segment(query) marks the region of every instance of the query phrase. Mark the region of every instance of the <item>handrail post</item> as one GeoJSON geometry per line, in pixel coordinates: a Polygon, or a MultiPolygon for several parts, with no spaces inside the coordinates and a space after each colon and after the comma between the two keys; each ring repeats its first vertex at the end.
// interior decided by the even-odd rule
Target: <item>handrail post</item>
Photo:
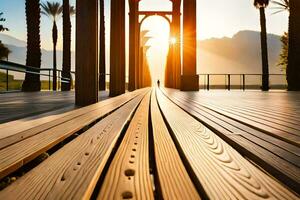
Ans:
{"type": "Polygon", "coordinates": [[[207,88],[208,92],[210,88],[210,76],[211,75],[207,74],[207,88]]]}
{"type": "Polygon", "coordinates": [[[49,85],[49,92],[51,89],[51,70],[49,68],[49,77],[48,81],[49,85]]]}
{"type": "MultiPolygon", "coordinates": [[[[224,84],[224,88],[226,91],[227,87],[227,78],[225,73],[224,75],[225,80],[224,84]]],[[[221,87],[221,89],[222,89],[222,88],[221,87]]]]}
{"type": "Polygon", "coordinates": [[[8,92],[9,88],[9,81],[8,78],[9,80],[8,70],[7,68],[6,71],[6,89],[8,92]]]}
{"type": "Polygon", "coordinates": [[[60,90],[61,79],[60,72],[59,70],[58,73],[57,80],[58,86],[58,88],[56,89],[60,90]]]}
{"type": "Polygon", "coordinates": [[[229,73],[228,75],[228,88],[229,92],[231,88],[231,77],[229,73]]]}
{"type": "Polygon", "coordinates": [[[243,74],[243,91],[245,91],[245,74],[243,74]]]}

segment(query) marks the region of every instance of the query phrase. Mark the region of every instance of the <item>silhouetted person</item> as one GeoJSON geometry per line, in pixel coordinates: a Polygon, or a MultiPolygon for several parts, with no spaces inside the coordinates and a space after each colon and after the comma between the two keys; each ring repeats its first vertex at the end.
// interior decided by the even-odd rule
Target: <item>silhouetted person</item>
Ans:
{"type": "Polygon", "coordinates": [[[160,80],[157,80],[157,86],[160,87],[160,80]]]}

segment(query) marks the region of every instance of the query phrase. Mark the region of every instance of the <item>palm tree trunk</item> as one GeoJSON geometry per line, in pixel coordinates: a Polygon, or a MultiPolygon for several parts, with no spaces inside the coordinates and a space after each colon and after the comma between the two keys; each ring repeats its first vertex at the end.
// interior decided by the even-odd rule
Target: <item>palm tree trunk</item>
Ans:
{"type": "Polygon", "coordinates": [[[288,86],[288,90],[295,91],[299,91],[300,89],[300,1],[298,0],[291,0],[289,1],[290,5],[290,9],[289,26],[289,44],[288,57],[287,76],[288,86]]]}
{"type": "Polygon", "coordinates": [[[105,27],[104,8],[104,0],[100,0],[100,49],[99,54],[100,52],[99,70],[99,90],[105,90],[106,88],[106,68],[105,49],[105,27]]]}
{"type": "Polygon", "coordinates": [[[62,82],[62,91],[69,91],[71,88],[72,80],[70,70],[71,72],[71,30],[70,11],[70,7],[69,0],[63,0],[63,61],[62,74],[62,78],[64,81],[68,81],[68,83],[62,82]]]}
{"type": "MultiPolygon", "coordinates": [[[[40,36],[40,7],[39,0],[26,0],[25,5],[26,12],[27,34],[27,48],[26,61],[26,65],[32,67],[37,68],[35,72],[39,73],[39,71],[41,64],[41,59],[40,36]]],[[[24,83],[23,81],[22,87],[22,91],[40,91],[41,87],[40,79],[40,75],[36,74],[32,74],[26,73],[24,83]]]]}
{"type": "Polygon", "coordinates": [[[52,33],[53,43],[53,91],[56,91],[57,89],[57,65],[56,50],[57,40],[58,36],[56,23],[54,20],[53,25],[52,33]]]}
{"type": "Polygon", "coordinates": [[[267,39],[266,22],[265,13],[265,9],[266,8],[263,7],[259,8],[260,12],[261,31],[261,40],[262,66],[262,90],[264,91],[268,91],[269,89],[269,75],[268,56],[268,52],[267,39]]]}

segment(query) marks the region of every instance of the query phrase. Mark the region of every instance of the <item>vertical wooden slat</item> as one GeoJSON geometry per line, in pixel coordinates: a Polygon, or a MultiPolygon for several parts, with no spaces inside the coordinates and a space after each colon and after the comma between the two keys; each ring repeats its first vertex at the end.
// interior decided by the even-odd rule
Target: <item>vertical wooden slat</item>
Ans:
{"type": "Polygon", "coordinates": [[[181,78],[181,90],[187,91],[192,90],[199,90],[199,78],[197,74],[196,51],[197,53],[196,46],[197,48],[196,33],[196,0],[185,0],[183,3],[183,59],[183,75],[181,78]]]}
{"type": "Polygon", "coordinates": [[[138,20],[138,0],[129,0],[129,7],[130,11],[129,16],[129,91],[132,91],[136,89],[136,77],[135,72],[138,58],[137,49],[138,48],[137,43],[138,25],[139,27],[138,20]]]}
{"type": "Polygon", "coordinates": [[[98,0],[77,0],[76,3],[76,81],[76,93],[75,97],[76,101],[76,105],[83,106],[98,102],[98,68],[97,70],[98,62],[98,0]]]}
{"type": "Polygon", "coordinates": [[[174,81],[173,86],[174,88],[179,89],[180,88],[181,68],[181,41],[180,30],[181,24],[180,15],[181,0],[173,0],[173,10],[172,25],[173,37],[177,38],[176,39],[176,43],[174,45],[174,53],[173,57],[174,61],[173,77],[174,81]]]}
{"type": "Polygon", "coordinates": [[[116,96],[125,93],[125,0],[111,0],[111,27],[110,60],[110,96],[116,96]]]}

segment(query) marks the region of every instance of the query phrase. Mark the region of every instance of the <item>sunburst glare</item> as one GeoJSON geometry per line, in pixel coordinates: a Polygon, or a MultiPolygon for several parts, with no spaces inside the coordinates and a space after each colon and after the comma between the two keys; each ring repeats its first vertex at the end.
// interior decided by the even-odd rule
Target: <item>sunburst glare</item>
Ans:
{"type": "Polygon", "coordinates": [[[151,37],[151,38],[147,44],[147,45],[151,46],[148,51],[147,54],[148,61],[150,66],[151,76],[153,80],[153,84],[159,78],[162,82],[164,78],[164,72],[169,46],[170,40],[169,36],[170,30],[170,26],[168,21],[162,17],[158,16],[151,16],[144,21],[142,25],[142,30],[150,30],[147,34],[147,36],[151,37]]]}

